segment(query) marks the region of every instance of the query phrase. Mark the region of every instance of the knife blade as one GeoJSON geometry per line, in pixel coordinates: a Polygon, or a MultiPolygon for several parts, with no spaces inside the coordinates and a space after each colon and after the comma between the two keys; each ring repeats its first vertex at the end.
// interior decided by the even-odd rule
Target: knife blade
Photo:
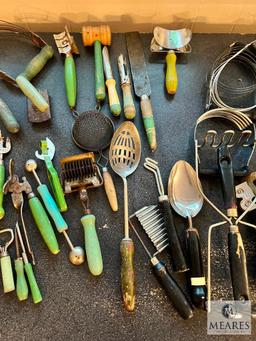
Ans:
{"type": "Polygon", "coordinates": [[[142,43],[141,41],[139,32],[130,32],[126,34],[126,41],[129,58],[132,77],[133,81],[134,89],[135,94],[140,98],[140,103],[144,126],[147,136],[148,142],[152,151],[155,151],[157,147],[155,126],[153,112],[150,98],[151,92],[151,88],[146,66],[142,43]]]}

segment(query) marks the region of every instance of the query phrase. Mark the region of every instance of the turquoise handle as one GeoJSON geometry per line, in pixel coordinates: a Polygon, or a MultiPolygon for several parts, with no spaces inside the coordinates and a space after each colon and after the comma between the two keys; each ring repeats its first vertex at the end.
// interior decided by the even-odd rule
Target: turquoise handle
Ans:
{"type": "Polygon", "coordinates": [[[45,184],[40,184],[37,188],[39,194],[42,199],[47,211],[53,220],[58,232],[62,233],[63,231],[68,229],[68,226],[61,214],[57,206],[57,205],[45,184]]]}
{"type": "Polygon", "coordinates": [[[85,247],[88,265],[90,272],[95,276],[97,276],[101,274],[103,270],[103,263],[101,251],[99,242],[95,226],[95,216],[91,214],[89,214],[82,217],[81,220],[84,229],[85,243],[85,247]]]}
{"type": "Polygon", "coordinates": [[[20,301],[26,300],[28,297],[28,288],[24,272],[24,266],[23,259],[21,258],[15,259],[16,282],[16,291],[19,302],[20,301]]]}
{"type": "Polygon", "coordinates": [[[104,80],[104,76],[103,61],[102,56],[101,45],[100,41],[95,41],[94,44],[94,49],[95,69],[95,94],[97,101],[104,101],[106,96],[105,84],[104,80]]]}
{"type": "Polygon", "coordinates": [[[68,102],[70,108],[74,108],[76,104],[76,93],[77,89],[76,76],[76,72],[75,63],[72,54],[66,56],[65,61],[64,67],[65,81],[66,91],[68,102]]]}
{"type": "Polygon", "coordinates": [[[27,276],[31,292],[33,301],[35,304],[40,303],[42,300],[42,296],[36,280],[33,270],[32,266],[30,263],[26,263],[24,267],[25,267],[25,271],[27,276]]]}
{"type": "Polygon", "coordinates": [[[41,203],[37,197],[33,197],[29,199],[29,205],[34,219],[41,235],[46,244],[50,251],[54,254],[58,254],[60,250],[59,251],[59,246],[53,229],[50,221],[41,203]]]}
{"type": "Polygon", "coordinates": [[[4,217],[5,213],[3,206],[3,197],[4,195],[3,188],[5,180],[5,169],[3,164],[1,165],[0,166],[0,219],[2,219],[4,217]]]}
{"type": "Polygon", "coordinates": [[[11,260],[10,256],[5,256],[0,259],[1,270],[2,276],[2,281],[3,285],[4,293],[7,293],[15,290],[15,287],[13,275],[11,260]]]}

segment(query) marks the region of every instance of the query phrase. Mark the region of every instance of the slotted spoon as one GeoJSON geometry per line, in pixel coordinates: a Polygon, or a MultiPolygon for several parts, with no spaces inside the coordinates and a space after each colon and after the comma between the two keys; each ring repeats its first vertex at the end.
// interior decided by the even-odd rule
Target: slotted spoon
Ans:
{"type": "Polygon", "coordinates": [[[114,172],[118,174],[122,178],[124,186],[124,220],[125,224],[124,231],[124,237],[121,242],[120,246],[121,260],[121,283],[123,299],[125,308],[129,311],[133,311],[135,306],[135,296],[134,273],[133,265],[134,245],[132,240],[129,236],[128,204],[128,198],[127,177],[135,171],[140,161],[141,153],[141,143],[138,131],[135,125],[131,122],[124,122],[116,131],[111,142],[109,154],[110,164],[114,172]]]}

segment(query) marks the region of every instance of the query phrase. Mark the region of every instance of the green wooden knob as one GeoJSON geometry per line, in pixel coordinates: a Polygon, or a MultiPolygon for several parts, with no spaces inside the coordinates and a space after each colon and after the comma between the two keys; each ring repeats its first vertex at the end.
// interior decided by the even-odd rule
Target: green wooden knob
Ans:
{"type": "Polygon", "coordinates": [[[16,291],[19,302],[20,301],[26,300],[28,297],[28,288],[24,272],[24,266],[23,259],[21,258],[15,259],[16,282],[16,291]]]}
{"type": "Polygon", "coordinates": [[[103,263],[101,251],[99,242],[95,226],[95,216],[91,214],[89,214],[82,217],[81,220],[84,229],[85,243],[85,247],[88,265],[90,272],[95,276],[97,276],[101,274],[103,270],[103,263]]]}

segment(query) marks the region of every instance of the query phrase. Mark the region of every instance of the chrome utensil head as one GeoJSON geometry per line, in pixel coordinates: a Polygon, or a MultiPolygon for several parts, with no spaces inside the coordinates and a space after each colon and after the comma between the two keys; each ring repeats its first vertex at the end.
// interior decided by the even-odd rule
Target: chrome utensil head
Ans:
{"type": "Polygon", "coordinates": [[[122,123],[115,133],[112,139],[109,152],[110,164],[112,168],[120,177],[125,178],[134,172],[138,166],[141,156],[141,143],[139,134],[137,129],[135,125],[131,122],[125,121],[127,122],[122,123]]]}
{"type": "Polygon", "coordinates": [[[189,44],[190,41],[192,37],[192,31],[189,29],[183,28],[185,29],[173,30],[168,30],[158,26],[156,26],[153,31],[154,37],[158,45],[159,45],[164,48],[169,50],[173,50],[180,49],[189,44]]]}
{"type": "Polygon", "coordinates": [[[203,197],[198,187],[198,183],[195,171],[191,165],[185,161],[181,160],[176,162],[172,169],[169,177],[168,186],[168,196],[171,204],[174,210],[180,215],[186,218],[189,217],[194,217],[198,214],[201,209],[203,205],[203,197]]]}

